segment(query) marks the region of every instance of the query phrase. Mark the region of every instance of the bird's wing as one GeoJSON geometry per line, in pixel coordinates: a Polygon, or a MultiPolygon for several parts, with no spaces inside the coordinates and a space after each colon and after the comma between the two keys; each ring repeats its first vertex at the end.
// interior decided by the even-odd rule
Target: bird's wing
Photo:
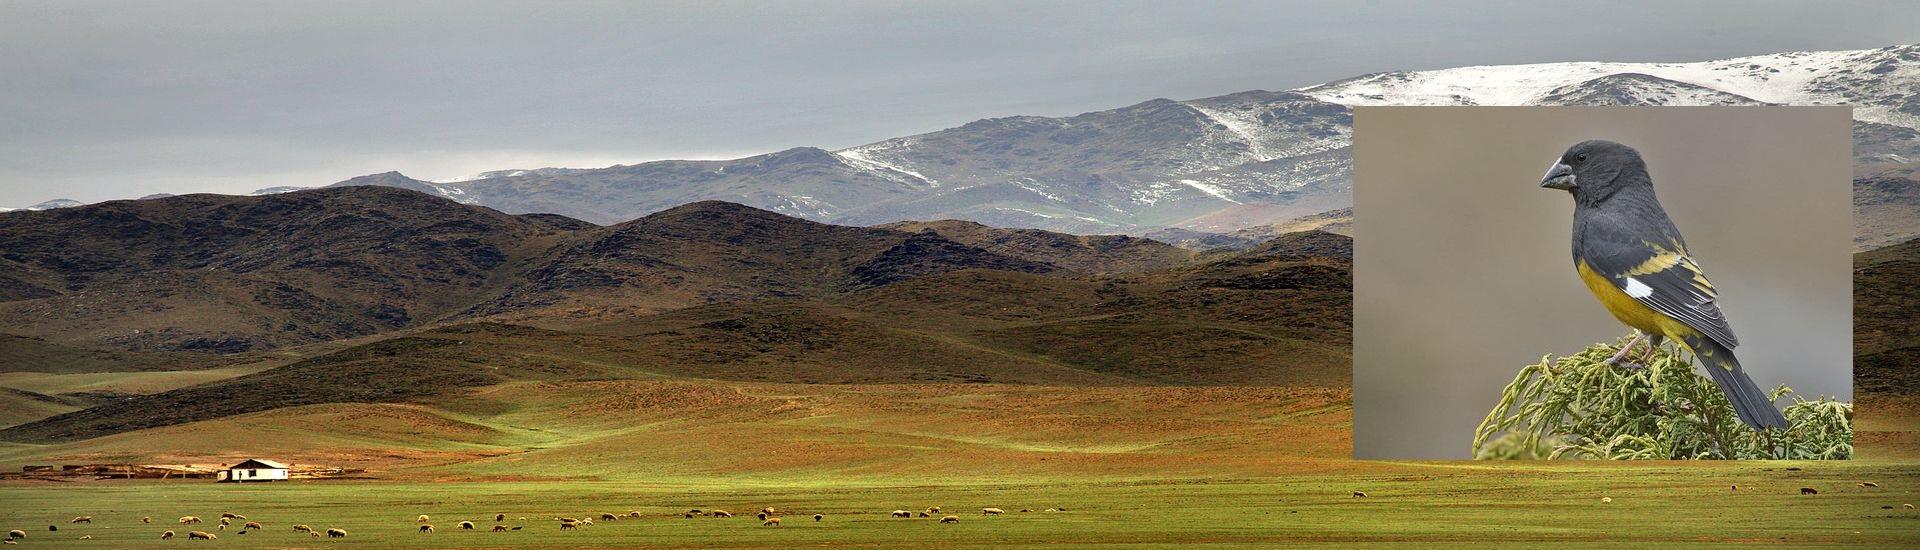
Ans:
{"type": "Polygon", "coordinates": [[[1738,342],[1717,303],[1717,292],[1696,263],[1687,253],[1683,242],[1677,237],[1651,236],[1610,229],[1607,224],[1588,225],[1583,248],[1583,258],[1590,267],[1630,297],[1697,330],[1730,349],[1736,347],[1738,342]]]}

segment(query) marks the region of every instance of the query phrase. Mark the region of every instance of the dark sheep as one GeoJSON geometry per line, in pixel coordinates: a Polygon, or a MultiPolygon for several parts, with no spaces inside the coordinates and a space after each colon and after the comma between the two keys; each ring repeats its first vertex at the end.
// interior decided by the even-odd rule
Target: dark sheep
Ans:
{"type": "Polygon", "coordinates": [[[457,524],[459,529],[464,530],[475,530],[475,525],[470,521],[462,521],[457,524]]]}
{"type": "Polygon", "coordinates": [[[326,530],[326,536],[330,538],[345,538],[347,535],[347,531],[337,528],[330,528],[326,530]]]}
{"type": "Polygon", "coordinates": [[[1819,493],[1816,489],[1809,487],[1804,487],[1800,489],[1800,494],[1805,495],[1816,495],[1819,493]]]}
{"type": "Polygon", "coordinates": [[[813,517],[814,521],[818,522],[823,520],[823,515],[821,514],[814,514],[813,517]]]}

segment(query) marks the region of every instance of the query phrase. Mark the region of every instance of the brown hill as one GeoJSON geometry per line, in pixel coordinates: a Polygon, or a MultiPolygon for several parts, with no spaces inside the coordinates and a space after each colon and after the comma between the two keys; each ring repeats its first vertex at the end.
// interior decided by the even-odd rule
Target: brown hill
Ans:
{"type": "MultiPolygon", "coordinates": [[[[364,344],[238,378],[104,404],[2,430],[0,438],[19,441],[69,440],[308,404],[347,402],[399,402],[451,398],[468,388],[515,380],[542,381],[665,378],[844,384],[953,382],[1031,384],[1054,386],[1161,385],[1267,385],[1342,387],[1348,383],[1347,238],[1316,233],[1290,238],[1281,244],[1169,269],[1106,277],[1062,276],[1008,269],[962,269],[923,274],[888,284],[811,298],[768,298],[709,304],[557,331],[490,323],[459,325],[364,344]]],[[[892,232],[910,249],[937,236],[892,232]]],[[[938,247],[960,246],[940,238],[938,247]]]]}
{"type": "Polygon", "coordinates": [[[1855,390],[1863,394],[1920,394],[1920,283],[1920,238],[1899,244],[1855,255],[1854,290],[1855,390]]]}
{"type": "Polygon", "coordinates": [[[969,221],[955,220],[940,220],[928,222],[911,221],[886,224],[879,227],[911,232],[932,231],[948,239],[973,247],[1020,259],[1053,264],[1069,270],[1092,274],[1139,271],[1172,266],[1191,260],[1195,254],[1178,247],[1152,240],[1122,235],[1075,235],[1032,229],[997,228],[969,221]]]}
{"type": "Polygon", "coordinates": [[[942,237],[878,228],[840,226],[814,222],[727,202],[705,201],[677,207],[622,224],[585,231],[528,263],[523,273],[507,284],[501,295],[469,312],[473,314],[509,313],[544,307],[550,311],[558,307],[597,309],[624,307],[647,313],[695,305],[765,298],[820,298],[857,288],[886,284],[911,277],[972,268],[1043,272],[1055,269],[1044,263],[1009,257],[955,243],[942,237]]]}
{"type": "Polygon", "coordinates": [[[502,268],[541,251],[573,230],[553,216],[514,216],[389,187],[367,186],[306,191],[259,197],[191,195],[136,201],[117,201],[58,210],[0,213],[0,240],[9,244],[0,258],[0,272],[8,273],[0,299],[0,323],[12,332],[60,343],[103,344],[122,349],[232,352],[364,335],[428,322],[471,307],[471,301],[497,283],[492,277],[502,268]]]}
{"type": "Polygon", "coordinates": [[[509,215],[389,186],[363,185],[250,197],[195,195],[0,214],[0,240],[9,243],[0,261],[0,322],[11,333],[84,348],[230,353],[336,340],[495,315],[553,320],[555,310],[590,309],[633,315],[717,302],[763,298],[815,298],[915,277],[971,268],[1042,272],[1057,270],[1052,262],[1014,258],[956,243],[934,234],[827,225],[724,202],[696,202],[608,228],[553,215],[509,215]]]}
{"type": "Polygon", "coordinates": [[[1854,178],[1855,236],[1856,251],[1879,248],[1920,236],[1920,162],[1857,165],[1854,178]]]}

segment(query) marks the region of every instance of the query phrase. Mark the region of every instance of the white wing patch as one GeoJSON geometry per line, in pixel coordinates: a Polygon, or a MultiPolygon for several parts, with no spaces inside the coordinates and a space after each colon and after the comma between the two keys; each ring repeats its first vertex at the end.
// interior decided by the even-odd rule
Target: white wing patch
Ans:
{"type": "Polygon", "coordinates": [[[1638,299],[1646,298],[1652,294],[1652,288],[1632,277],[1625,278],[1625,286],[1624,290],[1626,294],[1633,298],[1638,299]]]}

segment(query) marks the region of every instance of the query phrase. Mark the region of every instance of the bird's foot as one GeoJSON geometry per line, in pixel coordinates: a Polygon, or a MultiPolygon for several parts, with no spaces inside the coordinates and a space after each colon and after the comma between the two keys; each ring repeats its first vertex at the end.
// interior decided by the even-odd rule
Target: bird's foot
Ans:
{"type": "Polygon", "coordinates": [[[1629,368],[1635,370],[1644,368],[1644,366],[1623,361],[1637,343],[1638,344],[1645,336],[1641,333],[1636,331],[1633,337],[1625,344],[1620,347],[1617,352],[1604,362],[1610,366],[1629,368]]]}

